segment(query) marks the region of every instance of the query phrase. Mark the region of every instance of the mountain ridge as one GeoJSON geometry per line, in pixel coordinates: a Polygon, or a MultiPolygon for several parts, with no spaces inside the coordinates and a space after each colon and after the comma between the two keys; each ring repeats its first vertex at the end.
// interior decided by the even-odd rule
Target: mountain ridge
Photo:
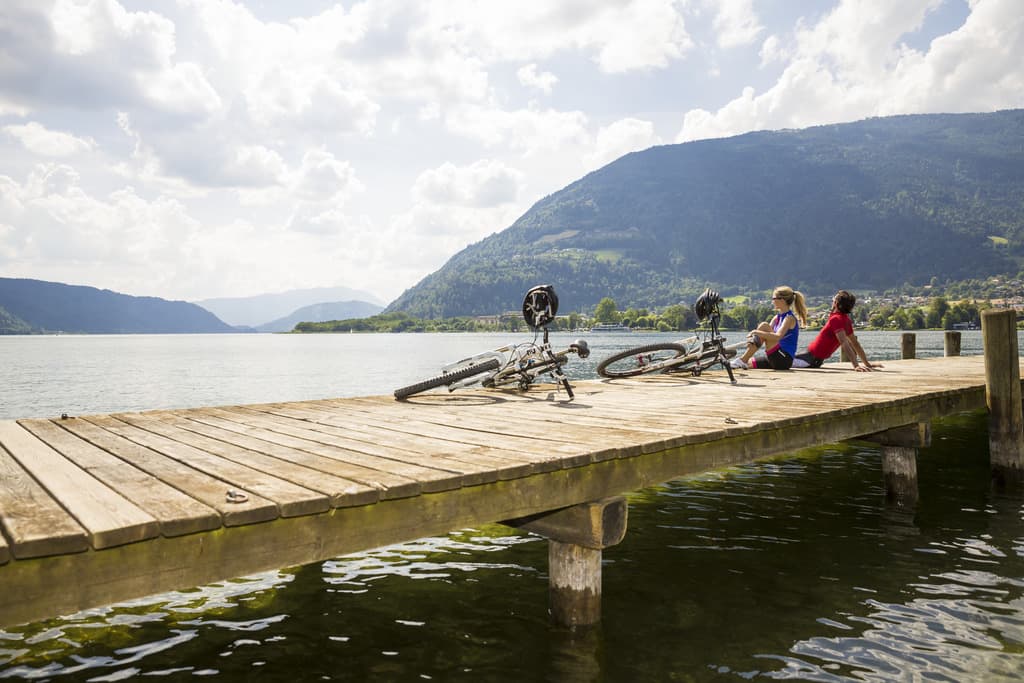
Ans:
{"type": "Polygon", "coordinates": [[[0,278],[0,333],[10,334],[39,333],[81,333],[85,334],[122,333],[147,334],[232,332],[237,331],[205,309],[185,301],[170,301],[154,297],[138,297],[93,287],[22,278],[0,278]]]}
{"type": "Polygon", "coordinates": [[[230,297],[212,298],[191,302],[209,311],[230,325],[257,328],[290,315],[302,307],[318,304],[345,301],[363,301],[372,305],[385,305],[374,294],[360,290],[339,286],[290,290],[284,292],[268,293],[243,297],[230,297]]]}
{"type": "Polygon", "coordinates": [[[950,280],[1018,273],[1024,254],[1024,109],[985,114],[937,114],[888,117],[795,130],[753,132],[738,136],[656,147],[626,155],[540,200],[508,228],[469,246],[396,299],[384,310],[428,318],[474,315],[517,308],[524,292],[537,283],[554,283],[566,310],[586,310],[608,295],[621,306],[656,307],[690,299],[708,284],[728,293],[760,292],[782,283],[819,295],[841,288],[878,291],[940,278],[950,280]]]}

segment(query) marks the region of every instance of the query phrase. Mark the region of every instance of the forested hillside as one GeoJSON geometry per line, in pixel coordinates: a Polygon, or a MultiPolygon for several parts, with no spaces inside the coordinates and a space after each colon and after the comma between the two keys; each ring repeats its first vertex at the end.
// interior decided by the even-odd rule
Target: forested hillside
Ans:
{"type": "Polygon", "coordinates": [[[0,278],[0,334],[57,332],[70,333],[180,333],[229,332],[234,330],[211,313],[193,304],[150,297],[136,297],[90,287],[27,279],[0,278]]]}
{"type": "Polygon", "coordinates": [[[840,287],[861,291],[1018,273],[1024,252],[1024,109],[986,114],[900,116],[798,130],[753,133],[730,138],[663,146],[629,154],[538,202],[511,227],[457,253],[442,268],[408,290],[386,309],[428,318],[480,314],[517,309],[527,288],[539,283],[554,283],[566,311],[590,309],[605,295],[623,306],[662,306],[689,300],[708,284],[728,293],[747,293],[784,283],[812,294],[827,294],[840,287]]]}
{"type": "Polygon", "coordinates": [[[304,322],[320,322],[330,320],[339,320],[370,317],[380,312],[384,307],[363,301],[342,301],[315,304],[303,307],[286,316],[254,328],[259,332],[283,332],[293,330],[297,324],[304,322]]]}

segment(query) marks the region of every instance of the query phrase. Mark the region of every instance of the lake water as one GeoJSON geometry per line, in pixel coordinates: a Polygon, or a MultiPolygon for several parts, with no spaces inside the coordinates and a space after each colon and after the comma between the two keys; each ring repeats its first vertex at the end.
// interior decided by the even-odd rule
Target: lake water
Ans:
{"type": "MultiPolygon", "coordinates": [[[[918,457],[920,501],[910,510],[886,504],[878,449],[862,444],[828,445],[630,493],[629,528],[623,543],[604,552],[602,625],[576,635],[550,625],[547,613],[547,547],[544,541],[495,524],[308,566],[277,571],[0,631],[0,679],[111,681],[145,677],[165,680],[516,681],[742,681],[756,679],[827,681],[1015,681],[1024,676],[1024,498],[994,490],[990,482],[984,414],[972,413],[936,422],[933,444],[918,457]]],[[[256,335],[0,337],[0,419],[68,414],[379,394],[434,374],[441,363],[516,340],[525,335],[256,335]]],[[[584,335],[594,351],[589,361],[571,360],[569,377],[588,378],[601,358],[620,349],[672,335],[584,335]]],[[[899,333],[860,332],[871,358],[898,358],[899,333]]],[[[917,338],[917,357],[942,356],[942,332],[921,332],[917,338]]],[[[980,332],[963,332],[963,354],[980,354],[980,332]]],[[[577,335],[556,334],[551,341],[561,347],[577,335]]]]}

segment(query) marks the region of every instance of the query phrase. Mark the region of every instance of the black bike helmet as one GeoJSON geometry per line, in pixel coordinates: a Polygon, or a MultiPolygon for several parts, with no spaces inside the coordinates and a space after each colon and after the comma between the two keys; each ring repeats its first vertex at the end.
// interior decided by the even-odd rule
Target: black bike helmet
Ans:
{"type": "Polygon", "coordinates": [[[700,322],[718,313],[718,305],[721,300],[720,294],[708,288],[699,296],[694,305],[694,312],[700,322]]]}
{"type": "Polygon", "coordinates": [[[522,310],[525,321],[532,329],[540,329],[555,319],[558,308],[558,298],[552,285],[540,285],[532,288],[525,295],[522,310]]]}

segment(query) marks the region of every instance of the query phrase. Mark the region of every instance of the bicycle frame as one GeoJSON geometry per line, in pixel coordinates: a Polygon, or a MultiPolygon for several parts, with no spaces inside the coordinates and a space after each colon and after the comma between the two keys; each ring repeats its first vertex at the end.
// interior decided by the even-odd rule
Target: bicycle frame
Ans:
{"type": "Polygon", "coordinates": [[[575,397],[572,388],[561,368],[567,363],[569,354],[573,352],[583,358],[589,356],[589,349],[585,341],[577,340],[561,351],[554,351],[550,344],[548,330],[543,328],[543,342],[537,343],[537,330],[532,341],[511,344],[477,354],[443,366],[441,375],[423,382],[396,390],[396,398],[404,398],[416,393],[445,385],[449,391],[476,385],[487,387],[502,387],[514,384],[524,392],[541,374],[551,374],[557,385],[565,389],[570,401],[575,397]]]}
{"type": "Polygon", "coordinates": [[[696,377],[713,365],[720,364],[726,369],[731,383],[735,384],[736,380],[729,362],[730,352],[734,355],[744,344],[736,344],[726,347],[718,325],[719,316],[716,300],[703,318],[709,322],[698,330],[697,335],[673,342],[661,342],[628,349],[611,355],[598,364],[597,371],[603,377],[613,379],[630,377],[657,372],[689,372],[696,377]]]}

